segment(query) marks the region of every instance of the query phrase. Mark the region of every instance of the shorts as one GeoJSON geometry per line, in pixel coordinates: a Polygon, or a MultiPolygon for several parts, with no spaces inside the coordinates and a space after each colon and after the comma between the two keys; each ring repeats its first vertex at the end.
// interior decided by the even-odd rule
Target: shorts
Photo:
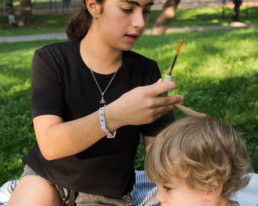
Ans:
{"type": "MultiPolygon", "coordinates": [[[[75,206],[73,205],[82,206],[101,206],[105,205],[108,206],[132,206],[132,199],[130,194],[124,196],[120,198],[111,198],[102,196],[87,194],[88,193],[77,192],[63,188],[50,182],[44,178],[42,179],[44,179],[50,184],[54,186],[56,188],[63,203],[62,206],[75,206]]],[[[38,174],[31,168],[27,165],[25,165],[23,173],[19,179],[19,180],[24,177],[31,175],[42,177],[38,174]]]]}

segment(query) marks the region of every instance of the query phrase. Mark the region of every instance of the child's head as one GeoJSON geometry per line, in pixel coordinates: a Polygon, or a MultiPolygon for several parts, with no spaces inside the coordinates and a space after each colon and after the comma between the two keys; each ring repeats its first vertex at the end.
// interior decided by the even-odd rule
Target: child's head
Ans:
{"type": "Polygon", "coordinates": [[[179,105],[179,106],[189,117],[179,120],[173,123],[161,132],[156,138],[150,148],[145,161],[145,168],[147,177],[158,185],[158,192],[156,196],[156,200],[166,205],[177,206],[191,205],[198,206],[206,205],[210,201],[215,201],[220,202],[227,201],[234,192],[244,187],[248,184],[250,178],[246,174],[253,171],[249,161],[247,150],[243,142],[234,129],[224,124],[215,118],[188,110],[179,105]]]}

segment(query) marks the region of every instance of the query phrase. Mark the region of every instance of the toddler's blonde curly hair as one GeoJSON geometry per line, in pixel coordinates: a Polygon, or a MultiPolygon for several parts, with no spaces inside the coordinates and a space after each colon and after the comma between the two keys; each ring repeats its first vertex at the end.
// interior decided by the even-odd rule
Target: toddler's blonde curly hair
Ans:
{"type": "Polygon", "coordinates": [[[164,129],[156,138],[148,151],[145,163],[145,167],[147,178],[151,181],[157,183],[166,183],[170,177],[173,176],[185,182],[189,188],[208,191],[210,180],[216,180],[223,184],[223,189],[220,198],[227,199],[236,191],[246,186],[249,182],[250,178],[247,174],[252,172],[252,168],[249,162],[248,152],[244,143],[234,129],[218,120],[205,114],[195,112],[178,104],[176,106],[185,113],[188,117],[176,121],[164,129]]]}

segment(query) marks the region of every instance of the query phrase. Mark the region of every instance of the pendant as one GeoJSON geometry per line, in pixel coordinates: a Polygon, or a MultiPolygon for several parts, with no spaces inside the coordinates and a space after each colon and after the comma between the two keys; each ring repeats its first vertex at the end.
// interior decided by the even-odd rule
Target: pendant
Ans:
{"type": "Polygon", "coordinates": [[[105,102],[103,95],[102,98],[100,102],[100,104],[106,104],[106,100],[105,102]]]}

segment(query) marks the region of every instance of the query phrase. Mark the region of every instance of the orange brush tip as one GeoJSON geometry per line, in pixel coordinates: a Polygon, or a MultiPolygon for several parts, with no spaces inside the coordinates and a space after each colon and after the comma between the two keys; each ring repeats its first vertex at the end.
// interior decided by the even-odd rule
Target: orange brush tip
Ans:
{"type": "Polygon", "coordinates": [[[179,51],[181,46],[183,42],[183,39],[181,39],[179,44],[177,50],[176,54],[179,54],[179,51]]]}

